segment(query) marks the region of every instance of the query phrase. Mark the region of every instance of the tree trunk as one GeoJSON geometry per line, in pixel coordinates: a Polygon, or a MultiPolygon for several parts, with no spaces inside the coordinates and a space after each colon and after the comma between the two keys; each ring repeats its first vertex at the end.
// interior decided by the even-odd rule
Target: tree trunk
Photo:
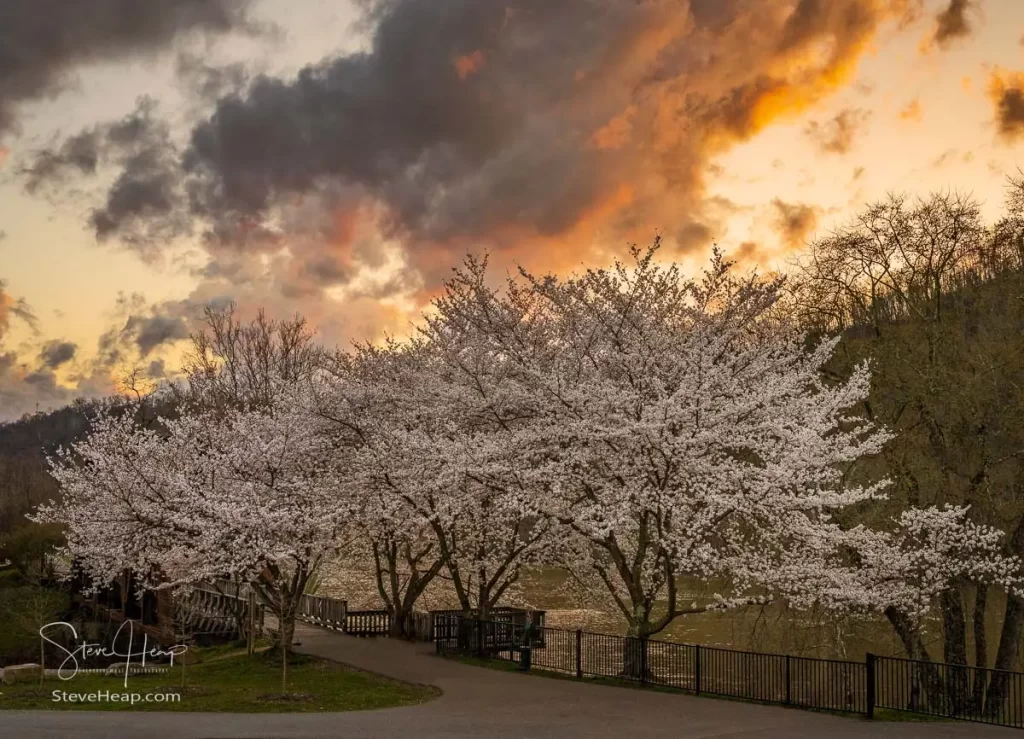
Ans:
{"type": "Polygon", "coordinates": [[[643,681],[647,671],[644,651],[646,644],[646,639],[634,636],[627,636],[623,643],[623,669],[620,676],[627,680],[643,681]]]}
{"type": "Polygon", "coordinates": [[[288,653],[291,639],[286,637],[284,624],[279,621],[279,627],[280,631],[279,636],[282,672],[281,673],[281,694],[284,695],[287,693],[287,671],[288,653]]]}
{"type": "MultiPolygon", "coordinates": [[[[995,670],[1010,671],[1015,669],[1017,663],[1022,629],[1024,625],[1024,599],[1008,594],[1004,612],[1003,625],[994,665],[995,670]]],[[[993,672],[985,699],[985,714],[989,717],[997,716],[1005,703],[1010,685],[1009,676],[1004,672],[993,672]]],[[[1015,529],[1011,544],[1011,551],[1016,554],[1024,553],[1024,518],[1022,518],[1015,529]]]]}
{"type": "Polygon", "coordinates": [[[478,619],[482,621],[486,621],[490,619],[492,605],[490,602],[490,589],[486,583],[485,573],[481,570],[479,574],[478,596],[477,609],[478,619]]]}
{"type": "Polygon", "coordinates": [[[928,706],[941,711],[945,701],[941,675],[933,663],[912,621],[896,608],[889,607],[884,612],[901,641],[909,659],[920,661],[913,671],[912,685],[908,699],[907,709],[915,711],[928,706]]]}
{"type": "Polygon", "coordinates": [[[972,707],[975,712],[980,712],[983,706],[984,693],[986,682],[988,658],[986,624],[988,585],[977,585],[974,608],[972,617],[975,648],[975,666],[979,669],[975,670],[972,692],[972,707]]]}
{"type": "Polygon", "coordinates": [[[412,609],[406,607],[403,602],[393,606],[389,610],[389,618],[390,618],[388,635],[392,638],[409,639],[411,635],[410,632],[412,609]]]}
{"type": "Polygon", "coordinates": [[[278,639],[281,658],[281,675],[282,695],[287,694],[287,673],[288,659],[294,639],[295,623],[295,609],[294,604],[288,602],[282,592],[278,626],[278,639]]]}
{"type": "Polygon", "coordinates": [[[969,670],[967,665],[966,624],[960,587],[953,587],[943,593],[941,599],[944,633],[944,661],[950,665],[956,665],[947,668],[946,695],[948,702],[948,709],[955,715],[961,714],[968,703],[970,692],[969,670]]]}
{"type": "Polygon", "coordinates": [[[650,635],[650,624],[646,623],[630,624],[626,637],[623,641],[623,667],[620,677],[630,680],[645,682],[650,680],[652,674],[648,666],[647,653],[647,641],[650,635]]]}
{"type": "MultiPolygon", "coordinates": [[[[1024,624],[1024,599],[1010,595],[1005,608],[1003,626],[994,666],[996,670],[1013,670],[1017,661],[1022,628],[1024,624]]],[[[985,714],[989,717],[997,716],[1006,700],[1010,682],[1005,672],[993,672],[985,699],[985,714]]]]}

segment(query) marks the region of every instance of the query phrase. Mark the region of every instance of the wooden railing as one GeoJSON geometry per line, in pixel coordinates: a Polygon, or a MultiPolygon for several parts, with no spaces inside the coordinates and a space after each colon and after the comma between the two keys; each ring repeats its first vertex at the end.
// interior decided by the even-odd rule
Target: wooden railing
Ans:
{"type": "Polygon", "coordinates": [[[187,627],[184,623],[178,624],[196,633],[224,633],[237,632],[238,638],[251,624],[256,638],[263,634],[265,617],[264,609],[246,591],[241,589],[237,584],[220,581],[211,585],[200,585],[193,588],[188,602],[182,605],[175,621],[190,621],[187,627]]]}
{"type": "Polygon", "coordinates": [[[331,628],[345,630],[348,615],[346,601],[317,595],[303,594],[298,605],[297,618],[304,621],[331,628]]]}
{"type": "Polygon", "coordinates": [[[364,611],[352,611],[347,613],[344,628],[344,633],[355,636],[367,636],[388,635],[390,628],[390,614],[384,610],[366,610],[364,611]]]}

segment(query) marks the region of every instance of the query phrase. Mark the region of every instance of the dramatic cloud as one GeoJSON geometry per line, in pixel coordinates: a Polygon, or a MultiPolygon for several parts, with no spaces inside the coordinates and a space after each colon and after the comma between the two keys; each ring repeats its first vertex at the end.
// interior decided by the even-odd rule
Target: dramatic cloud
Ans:
{"type": "MultiPolygon", "coordinates": [[[[653,0],[622,2],[615,0],[513,0],[509,3],[392,1],[368,3],[372,41],[367,52],[329,59],[302,69],[294,80],[258,75],[241,91],[242,69],[230,72],[226,81],[187,61],[200,90],[228,88],[207,118],[195,126],[180,157],[180,182],[170,182],[172,146],[145,160],[143,186],[113,193],[92,219],[98,234],[148,248],[191,222],[201,229],[212,272],[251,271],[238,265],[241,256],[264,263],[289,255],[277,277],[278,289],[296,295],[347,287],[393,256],[408,274],[393,284],[420,285],[429,292],[467,249],[487,248],[505,260],[544,255],[538,267],[559,268],[595,249],[620,248],[627,239],[645,240],[661,228],[680,250],[707,240],[704,181],[710,158],[757,133],[775,119],[802,112],[845,81],[880,23],[895,13],[892,3],[876,1],[653,0]]],[[[126,166],[128,183],[139,180],[126,166]]]]}
{"type": "Polygon", "coordinates": [[[822,152],[827,153],[844,154],[849,152],[857,135],[870,117],[870,112],[862,109],[844,109],[830,120],[826,122],[811,121],[804,131],[816,144],[822,152]]]}
{"type": "Polygon", "coordinates": [[[122,334],[132,337],[142,356],[146,356],[157,347],[168,342],[187,338],[189,334],[187,326],[181,317],[175,316],[154,315],[146,318],[133,316],[124,327],[122,334]]]}
{"type": "Polygon", "coordinates": [[[188,53],[182,53],[177,56],[176,71],[178,80],[190,94],[190,97],[202,103],[212,103],[222,96],[238,92],[244,87],[250,77],[248,67],[240,62],[221,66],[208,65],[200,56],[188,53]]]}
{"type": "Polygon", "coordinates": [[[67,187],[75,175],[92,175],[101,166],[109,165],[118,167],[118,176],[88,219],[99,240],[116,237],[146,256],[156,243],[164,243],[188,232],[189,226],[184,208],[185,198],[178,173],[177,151],[172,141],[168,123],[157,117],[157,103],[150,98],[142,96],[133,112],[118,121],[94,126],[75,134],[56,146],[34,152],[24,170],[26,190],[31,194],[44,189],[62,189],[67,187]]]}
{"type": "Polygon", "coordinates": [[[148,53],[166,47],[178,36],[194,31],[217,32],[252,28],[245,14],[250,0],[161,0],[157,2],[140,2],[136,0],[78,0],[69,3],[64,0],[4,0],[0,13],[0,136],[16,128],[18,105],[51,96],[73,83],[72,69],[80,65],[148,53]]]}
{"type": "Polygon", "coordinates": [[[808,237],[818,224],[819,210],[815,207],[804,204],[792,204],[784,202],[777,198],[772,201],[774,216],[774,225],[785,246],[792,248],[804,247],[808,237]]]}
{"type": "MultiPolygon", "coordinates": [[[[699,258],[730,219],[705,189],[716,158],[775,122],[800,116],[848,81],[882,23],[899,18],[916,0],[637,0],[514,0],[498,3],[469,0],[362,0],[369,43],[362,52],[323,59],[286,78],[256,73],[258,67],[212,67],[200,56],[178,55],[177,76],[201,115],[187,132],[173,126],[150,100],[121,120],[89,128],[38,153],[28,165],[24,185],[39,191],[96,174],[93,187],[113,181],[89,210],[88,223],[99,240],[126,246],[148,259],[199,247],[187,260],[198,281],[191,304],[229,296],[244,306],[260,305],[317,317],[330,340],[377,338],[383,330],[400,332],[468,251],[489,251],[498,268],[521,262],[538,271],[569,269],[663,234],[666,257],[699,258]]],[[[822,146],[845,151],[865,116],[852,109],[821,125],[822,146]]],[[[143,332],[141,315],[124,341],[121,326],[110,337],[109,352],[144,352],[161,331],[143,332]]],[[[162,324],[172,342],[184,329],[174,321],[162,324]]]]}
{"type": "Polygon", "coordinates": [[[46,343],[40,352],[39,358],[45,367],[54,369],[69,361],[74,358],[77,350],[77,345],[71,342],[53,340],[46,343]]]}
{"type": "Polygon", "coordinates": [[[998,136],[1008,142],[1015,142],[1024,132],[1024,74],[1013,73],[997,68],[991,72],[987,93],[994,107],[996,128],[998,136]]]}

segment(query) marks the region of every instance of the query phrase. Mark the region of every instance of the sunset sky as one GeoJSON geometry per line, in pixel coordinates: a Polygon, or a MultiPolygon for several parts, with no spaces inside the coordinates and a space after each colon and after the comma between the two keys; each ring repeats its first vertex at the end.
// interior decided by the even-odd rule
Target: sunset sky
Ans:
{"type": "Polygon", "coordinates": [[[465,253],[489,251],[496,266],[562,271],[607,261],[661,232],[667,256],[698,269],[715,242],[745,265],[771,269],[890,190],[916,195],[950,188],[975,196],[989,220],[999,215],[1007,177],[1021,167],[1024,137],[1024,4],[1018,0],[223,0],[78,0],[4,0],[0,19],[0,420],[110,391],[126,368],[139,365],[155,380],[171,375],[203,306],[234,300],[246,314],[262,306],[273,315],[306,314],[329,345],[404,333],[465,253]]]}

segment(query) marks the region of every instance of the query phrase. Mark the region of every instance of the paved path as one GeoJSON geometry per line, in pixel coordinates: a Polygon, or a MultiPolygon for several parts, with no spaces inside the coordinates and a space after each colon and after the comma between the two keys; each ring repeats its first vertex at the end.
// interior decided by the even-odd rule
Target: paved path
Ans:
{"type": "Polygon", "coordinates": [[[1018,737],[1020,732],[966,723],[904,723],[872,722],[804,711],[658,692],[586,684],[476,667],[432,656],[429,645],[416,645],[384,639],[358,639],[311,627],[297,629],[298,650],[403,680],[437,686],[444,692],[438,699],[418,706],[337,714],[219,714],[40,712],[0,712],[0,736],[24,739],[71,737],[85,739],[220,739],[307,738],[428,739],[439,738],[534,739],[651,737],[736,739],[809,737],[835,739],[859,737],[952,739],[1018,737]]]}

